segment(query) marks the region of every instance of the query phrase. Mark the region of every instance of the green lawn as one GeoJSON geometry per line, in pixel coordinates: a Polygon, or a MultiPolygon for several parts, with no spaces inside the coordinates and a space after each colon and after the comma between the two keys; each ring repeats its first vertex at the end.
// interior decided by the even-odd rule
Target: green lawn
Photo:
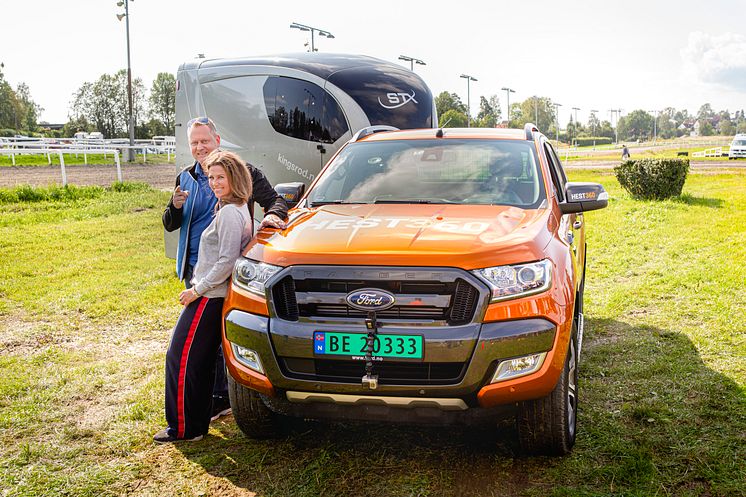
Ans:
{"type": "Polygon", "coordinates": [[[515,458],[510,426],[499,435],[476,430],[313,424],[281,440],[256,442],[245,438],[230,420],[213,423],[208,439],[192,445],[155,446],[150,438],[163,424],[163,362],[170,331],[180,310],[176,297],[181,287],[173,275],[173,261],[164,258],[160,216],[169,194],[138,187],[47,195],[47,200],[24,202],[0,190],[0,369],[0,492],[1,496],[74,495],[201,495],[334,496],[360,495],[569,496],[746,496],[746,328],[742,321],[746,306],[746,174],[689,175],[682,198],[663,202],[637,202],[624,193],[610,173],[570,170],[571,180],[603,182],[611,196],[608,209],[587,214],[589,260],[586,293],[586,330],[580,374],[581,401],[578,439],[574,451],[565,458],[515,458]]]}

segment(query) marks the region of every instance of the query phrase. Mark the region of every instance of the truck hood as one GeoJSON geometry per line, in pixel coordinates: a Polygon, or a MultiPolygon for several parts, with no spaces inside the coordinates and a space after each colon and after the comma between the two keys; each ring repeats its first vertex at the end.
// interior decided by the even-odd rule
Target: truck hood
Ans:
{"type": "Polygon", "coordinates": [[[299,209],[293,212],[286,230],[262,230],[245,250],[245,257],[281,266],[304,264],[316,264],[396,266],[446,266],[470,269],[543,259],[543,250],[549,243],[555,222],[550,209],[526,210],[510,206],[379,204],[331,205],[310,209],[299,209]]]}

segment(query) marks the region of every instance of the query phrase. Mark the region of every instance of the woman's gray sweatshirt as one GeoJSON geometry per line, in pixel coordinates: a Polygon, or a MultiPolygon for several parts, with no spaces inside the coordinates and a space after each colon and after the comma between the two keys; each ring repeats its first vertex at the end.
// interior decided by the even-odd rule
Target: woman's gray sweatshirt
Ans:
{"type": "Polygon", "coordinates": [[[211,223],[201,235],[197,262],[195,266],[192,281],[195,291],[201,296],[211,298],[226,297],[230,277],[236,261],[252,237],[253,231],[253,225],[247,205],[225,204],[220,207],[211,223]]]}

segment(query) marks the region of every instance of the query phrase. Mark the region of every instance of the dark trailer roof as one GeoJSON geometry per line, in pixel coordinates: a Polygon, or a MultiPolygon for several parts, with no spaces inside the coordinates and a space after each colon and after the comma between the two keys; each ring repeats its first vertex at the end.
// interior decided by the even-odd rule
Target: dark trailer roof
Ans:
{"type": "Polygon", "coordinates": [[[393,69],[410,72],[402,66],[388,61],[368,56],[344,54],[302,52],[267,56],[226,59],[196,59],[182,64],[179,70],[191,70],[201,68],[254,65],[285,67],[304,71],[325,79],[336,72],[341,70],[353,68],[375,68],[389,70],[393,69]]]}

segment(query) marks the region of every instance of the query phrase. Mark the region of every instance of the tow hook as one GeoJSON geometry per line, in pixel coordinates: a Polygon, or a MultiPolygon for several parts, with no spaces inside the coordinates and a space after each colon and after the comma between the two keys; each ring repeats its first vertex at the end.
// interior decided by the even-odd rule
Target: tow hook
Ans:
{"type": "Polygon", "coordinates": [[[372,355],[376,338],[378,333],[376,315],[375,311],[370,311],[365,321],[366,328],[368,332],[366,339],[365,360],[365,376],[362,377],[362,386],[372,390],[377,389],[378,383],[378,375],[373,375],[373,362],[372,355]]]}

